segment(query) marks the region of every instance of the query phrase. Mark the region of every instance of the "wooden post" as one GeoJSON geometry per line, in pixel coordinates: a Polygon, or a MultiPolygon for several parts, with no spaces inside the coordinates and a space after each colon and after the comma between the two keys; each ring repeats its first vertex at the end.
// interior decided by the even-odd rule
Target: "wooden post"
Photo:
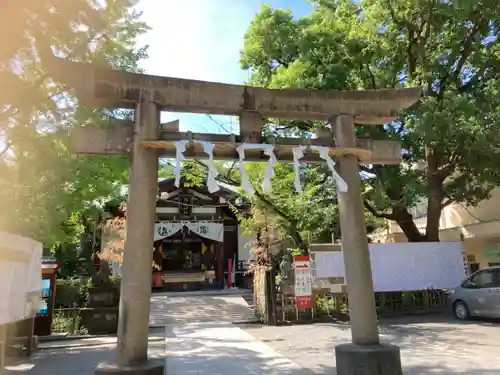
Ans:
{"type": "Polygon", "coordinates": [[[1,325],[0,326],[0,371],[4,371],[3,370],[6,364],[7,351],[8,345],[8,324],[3,324],[1,325]]]}
{"type": "Polygon", "coordinates": [[[215,244],[215,263],[217,286],[219,288],[224,288],[224,250],[223,243],[217,242],[215,244]]]}
{"type": "Polygon", "coordinates": [[[256,112],[244,111],[240,117],[240,133],[246,142],[256,143],[260,142],[261,138],[261,133],[263,122],[262,117],[256,112]]]}

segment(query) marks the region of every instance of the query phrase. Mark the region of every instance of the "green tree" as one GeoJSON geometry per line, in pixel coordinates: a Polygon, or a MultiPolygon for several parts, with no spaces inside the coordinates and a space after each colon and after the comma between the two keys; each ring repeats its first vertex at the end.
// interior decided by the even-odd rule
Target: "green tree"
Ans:
{"type": "MultiPolygon", "coordinates": [[[[312,14],[296,19],[289,10],[275,9],[265,6],[257,13],[246,34],[241,57],[242,67],[252,72],[250,83],[274,88],[295,87],[314,89],[375,89],[419,86],[423,87],[423,98],[418,104],[401,114],[397,121],[384,127],[361,126],[360,136],[401,140],[404,150],[404,162],[399,166],[367,166],[363,168],[376,175],[376,179],[366,180],[365,207],[375,216],[396,221],[410,241],[439,241],[439,218],[443,208],[455,201],[473,205],[488,197],[492,189],[500,183],[500,152],[497,146],[500,135],[496,128],[500,113],[500,44],[498,40],[500,29],[500,4],[494,0],[467,1],[411,0],[317,0],[312,14]],[[424,234],[418,230],[409,209],[419,202],[427,203],[427,223],[424,234]]],[[[293,131],[310,131],[320,124],[294,122],[285,125],[293,131]]]]}
{"type": "Polygon", "coordinates": [[[108,126],[111,117],[125,118],[129,112],[92,110],[77,105],[71,94],[51,80],[51,58],[54,54],[78,61],[86,61],[109,67],[138,71],[138,62],[146,56],[146,48],[136,48],[136,38],[148,28],[139,19],[140,14],[133,10],[136,0],[113,0],[105,2],[105,6],[86,0],[65,1],[55,0],[35,1],[8,2],[1,7],[0,20],[3,25],[10,25],[9,32],[0,36],[0,85],[9,89],[0,91],[0,133],[3,149],[0,153],[0,186],[2,206],[0,217],[0,228],[42,241],[47,248],[54,248],[60,250],[80,248],[80,236],[90,224],[98,220],[102,204],[107,198],[120,196],[123,184],[127,178],[128,160],[124,158],[80,157],[72,154],[69,140],[71,129],[77,126],[108,126]]]}
{"type": "MultiPolygon", "coordinates": [[[[247,171],[256,193],[251,199],[252,209],[252,215],[247,219],[245,224],[256,229],[266,229],[266,227],[273,227],[293,241],[294,245],[304,253],[308,252],[309,242],[320,243],[330,243],[333,239],[341,239],[341,234],[335,182],[328,168],[323,165],[308,165],[302,166],[300,172],[303,192],[297,194],[293,183],[295,176],[293,169],[289,164],[278,164],[275,168],[275,176],[272,181],[272,191],[266,194],[262,191],[261,186],[265,165],[253,163],[248,166],[247,171]]],[[[382,225],[380,221],[373,217],[370,213],[366,213],[367,232],[371,233],[382,225]]]]}

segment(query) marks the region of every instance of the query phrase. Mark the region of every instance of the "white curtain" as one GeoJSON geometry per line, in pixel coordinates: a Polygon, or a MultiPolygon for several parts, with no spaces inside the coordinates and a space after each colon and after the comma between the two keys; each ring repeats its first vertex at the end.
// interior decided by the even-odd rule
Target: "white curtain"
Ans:
{"type": "Polygon", "coordinates": [[[190,230],[202,237],[219,242],[223,242],[223,238],[224,232],[223,223],[211,222],[183,222],[184,225],[190,230]]]}
{"type": "Polygon", "coordinates": [[[223,223],[211,222],[196,222],[186,221],[184,222],[164,222],[155,224],[154,241],[155,241],[169,237],[180,231],[182,227],[186,227],[193,232],[202,237],[223,243],[224,231],[223,223]]]}
{"type": "Polygon", "coordinates": [[[156,223],[155,226],[154,237],[154,241],[155,241],[169,237],[175,234],[179,231],[180,231],[183,225],[181,223],[177,222],[163,222],[161,223],[156,223]]]}

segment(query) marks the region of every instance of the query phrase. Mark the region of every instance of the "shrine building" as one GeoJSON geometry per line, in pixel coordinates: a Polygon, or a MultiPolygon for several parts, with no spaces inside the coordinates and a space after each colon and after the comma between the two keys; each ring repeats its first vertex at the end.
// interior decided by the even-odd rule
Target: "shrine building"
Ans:
{"type": "Polygon", "coordinates": [[[178,291],[226,288],[233,272],[233,286],[243,287],[248,278],[244,277],[245,269],[250,258],[250,245],[256,240],[256,236],[243,233],[233,208],[243,211],[249,209],[241,205],[243,201],[237,193],[222,185],[219,190],[211,194],[206,186],[189,187],[182,179],[179,187],[175,186],[174,178],[159,182],[154,239],[154,271],[161,272],[164,285],[162,289],[168,291],[178,291]]]}

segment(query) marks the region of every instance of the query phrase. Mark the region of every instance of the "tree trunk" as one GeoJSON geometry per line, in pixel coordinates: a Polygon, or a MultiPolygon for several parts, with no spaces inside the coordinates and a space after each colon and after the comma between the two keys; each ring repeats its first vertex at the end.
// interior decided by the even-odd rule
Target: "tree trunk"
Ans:
{"type": "Polygon", "coordinates": [[[309,248],[307,244],[304,241],[302,237],[296,228],[292,225],[291,226],[289,232],[290,237],[291,237],[295,244],[301,252],[302,255],[309,255],[309,248]]]}
{"type": "Polygon", "coordinates": [[[438,173],[438,162],[435,150],[427,149],[426,154],[428,167],[427,174],[428,189],[429,189],[427,197],[427,213],[426,232],[425,237],[427,241],[439,241],[439,234],[440,220],[442,208],[443,196],[443,182],[444,178],[438,173]]]}
{"type": "Polygon", "coordinates": [[[443,196],[442,195],[442,188],[441,184],[437,185],[435,183],[429,182],[429,188],[427,213],[426,232],[425,237],[427,241],[433,241],[439,242],[440,216],[441,218],[443,196]]]}
{"type": "Polygon", "coordinates": [[[414,221],[412,216],[405,207],[402,209],[394,210],[393,215],[394,219],[401,229],[407,238],[409,242],[422,242],[426,240],[425,236],[420,232],[414,221]]]}

